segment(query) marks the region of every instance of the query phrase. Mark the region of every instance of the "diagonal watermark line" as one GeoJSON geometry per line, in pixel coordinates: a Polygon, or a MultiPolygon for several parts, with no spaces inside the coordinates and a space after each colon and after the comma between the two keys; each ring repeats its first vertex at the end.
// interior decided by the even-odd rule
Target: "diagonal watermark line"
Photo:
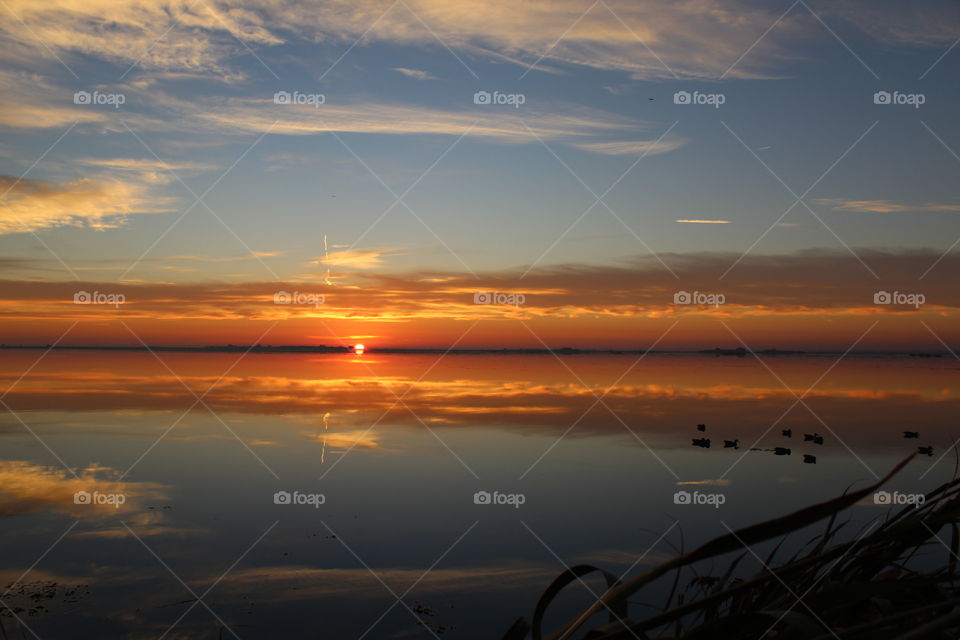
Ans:
{"type": "MultiPolygon", "coordinates": [[[[218,415],[203,402],[204,398],[240,363],[261,340],[270,331],[277,325],[279,321],[272,325],[244,352],[209,386],[205,392],[197,396],[187,384],[175,373],[171,372],[188,390],[196,398],[193,404],[184,412],[136,459],[120,477],[120,480],[124,479],[143,459],[147,455],[200,403],[246,447],[276,479],[280,480],[276,473],[259,458],[234,431],[221,420],[218,415]]],[[[162,360],[154,353],[163,366],[170,370],[162,360]]],[[[142,340],[131,330],[134,336],[143,344],[142,340]]],[[[148,351],[152,351],[147,347],[148,351]]]]}
{"type": "MultiPolygon", "coordinates": [[[[147,47],[147,48],[124,72],[118,79],[122,81],[134,68],[138,66],[143,59],[152,51],[154,47],[162,41],[176,25],[180,23],[180,19],[177,15],[171,22],[167,29],[147,47]]],[[[182,9],[185,11],[192,8],[192,0],[182,9]]]]}
{"type": "MultiPolygon", "coordinates": [[[[833,370],[880,321],[875,321],[814,383],[803,395],[798,396],[790,386],[757,354],[734,332],[730,326],[721,319],[717,319],[751,355],[797,400],[776,422],[769,427],[751,447],[755,446],[780,420],[798,404],[802,405],[835,438],[861,463],[878,481],[879,477],[865,461],[859,456],[834,432],[832,428],[823,421],[806,403],[804,398],[833,370]]],[[[731,466],[721,477],[722,479],[745,456],[749,449],[747,449],[731,466]]]]}
{"type": "Polygon", "coordinates": [[[198,598],[186,609],[174,623],[170,625],[164,633],[160,636],[158,640],[162,640],[211,592],[267,535],[275,528],[279,521],[278,519],[256,539],[198,598]]]}
{"type": "Polygon", "coordinates": [[[25,576],[31,572],[76,526],[81,520],[75,520],[29,567],[14,581],[8,587],[0,596],[0,601],[12,590],[13,586],[21,582],[25,576]]]}
{"type": "Polygon", "coordinates": [[[0,405],[10,413],[63,467],[67,471],[77,479],[80,479],[76,473],[31,427],[5,402],[0,399],[0,405]]]}
{"type": "Polygon", "coordinates": [[[595,198],[594,202],[572,223],[566,229],[520,276],[521,280],[527,275],[591,212],[597,204],[601,202],[638,164],[653,149],[666,137],[679,122],[677,119],[656,141],[649,144],[641,155],[599,196],[595,198]]]}
{"type": "Polygon", "coordinates": [[[530,134],[574,177],[594,198],[598,202],[643,246],[658,262],[678,280],[681,278],[661,259],[657,253],[652,250],[642,238],[604,201],[602,196],[597,195],[565,161],[548,145],[529,127],[525,121],[521,120],[521,122],[530,134]]]}
{"type": "Polygon", "coordinates": [[[821,19],[819,15],[810,8],[804,0],[799,0],[799,3],[804,6],[815,19],[861,64],[876,80],[880,80],[880,78],[850,47],[845,41],[841,38],[821,19]]]}
{"type": "MultiPolygon", "coordinates": [[[[960,242],[959,236],[927,269],[917,280],[923,280],[960,242]]],[[[952,156],[960,163],[960,156],[935,132],[927,125],[925,121],[920,120],[922,125],[948,152],[952,156]]]]}
{"type": "Polygon", "coordinates": [[[827,569],[819,575],[796,601],[783,611],[774,623],[759,637],[761,640],[767,636],[798,604],[801,604],[802,600],[843,560],[861,540],[863,540],[879,521],[879,518],[875,518],[856,539],[835,561],[831,563],[827,569]]]}
{"type": "MultiPolygon", "coordinates": [[[[32,628],[3,600],[12,589],[15,585],[19,583],[73,530],[80,521],[76,519],[30,566],[15,581],[11,582],[5,591],[0,596],[0,604],[17,620],[19,624],[33,635],[37,640],[41,640],[32,628]]],[[[4,638],[6,636],[4,631],[4,638]]]]}
{"type": "MultiPolygon", "coordinates": [[[[960,439],[956,439],[950,447],[945,449],[944,452],[939,455],[936,461],[932,464],[920,475],[919,480],[922,480],[932,469],[938,465],[949,452],[954,450],[958,443],[960,443],[960,439]]],[[[933,331],[934,330],[921,319],[919,321],[936,340],[956,359],[960,362],[960,356],[943,341],[938,334],[933,331]]]]}
{"type": "Polygon", "coordinates": [[[213,617],[238,640],[240,639],[233,629],[222,620],[201,597],[197,595],[195,591],[157,554],[153,550],[149,545],[128,526],[122,519],[120,522],[135,539],[193,596],[193,597],[200,605],[201,603],[213,617]]]}
{"type": "Polygon", "coordinates": [[[958,39],[955,41],[919,76],[918,80],[923,80],[942,60],[947,55],[960,43],[960,39],[958,39]]]}
{"type": "Polygon", "coordinates": [[[672,524],[630,565],[621,575],[618,581],[622,582],[623,579],[638,565],[639,565],[648,554],[655,549],[658,544],[679,524],[679,520],[674,520],[672,524]]]}
{"type": "Polygon", "coordinates": [[[601,0],[595,0],[593,4],[591,5],[572,23],[567,28],[533,63],[529,65],[519,78],[521,80],[549,54],[563,39],[574,28],[592,11],[601,0]]]}
{"type": "Polygon", "coordinates": [[[365,632],[358,637],[358,640],[365,638],[379,623],[384,618],[393,610],[398,603],[402,604],[404,598],[461,542],[478,524],[480,520],[477,520],[452,543],[414,582],[411,586],[406,589],[368,628],[365,632]]]}
{"type": "Polygon", "coordinates": [[[421,619],[419,615],[402,600],[402,596],[398,596],[394,590],[345,542],[341,536],[335,533],[327,523],[322,520],[320,522],[339,543],[348,551],[350,555],[374,577],[390,594],[396,601],[400,602],[407,611],[417,620],[418,624],[425,629],[438,640],[440,640],[436,633],[421,619]]]}
{"type": "MultiPolygon", "coordinates": [[[[554,447],[598,404],[603,406],[639,443],[645,447],[676,480],[681,479],[670,466],[626,424],[618,414],[604,402],[604,398],[612,387],[608,388],[606,392],[598,396],[596,392],[579,377],[528,325],[520,319],[520,322],[563,367],[588,391],[593,395],[596,400],[592,406],[585,412],[521,475],[519,479],[522,480],[554,447]]],[[[624,374],[628,373],[668,334],[679,321],[675,321],[658,339],[624,374]]],[[[624,377],[622,376],[612,385],[614,386],[624,377]]]]}
{"type": "MultiPolygon", "coordinates": [[[[202,397],[198,396],[186,382],[168,366],[164,360],[152,349],[121,319],[120,322],[161,365],[177,379],[197,401],[200,405],[207,409],[213,417],[237,439],[248,451],[252,455],[278,480],[280,479],[270,466],[258,455],[249,446],[211,407],[204,402],[202,397]]],[[[279,320],[272,324],[241,356],[238,360],[242,359],[271,331],[279,324],[279,320]]]]}
{"type": "Polygon", "coordinates": [[[318,77],[318,81],[322,81],[367,35],[393,8],[401,0],[395,0],[361,35],[341,54],[325,72],[318,77]]]}
{"type": "Polygon", "coordinates": [[[425,23],[418,13],[411,8],[404,0],[399,0],[430,34],[470,73],[475,79],[480,80],[479,76],[464,62],[462,58],[455,53],[446,43],[443,39],[438,36],[430,26],[425,23]]]}
{"type": "Polygon", "coordinates": [[[250,47],[246,41],[235,35],[228,25],[223,20],[215,10],[211,8],[206,2],[202,3],[209,13],[217,19],[228,33],[242,45],[275,79],[280,80],[280,77],[275,73],[271,67],[267,65],[255,51],[250,47]]]}
{"type": "Polygon", "coordinates": [[[398,203],[402,204],[407,211],[438,241],[442,244],[451,255],[470,273],[478,280],[480,279],[479,275],[465,263],[459,255],[404,201],[402,196],[398,196],[394,190],[356,153],[336,132],[324,124],[328,131],[394,198],[398,203]]]}
{"type": "Polygon", "coordinates": [[[787,15],[800,3],[800,0],[795,0],[759,37],[719,76],[718,80],[723,80],[769,33],[771,31],[784,20],[787,15]]]}
{"type": "Polygon", "coordinates": [[[820,182],[877,126],[879,120],[875,121],[831,164],[823,174],[800,195],[796,194],[792,188],[788,186],[773,169],[748,146],[736,132],[735,132],[721,119],[721,123],[728,131],[796,200],[747,249],[718,279],[722,279],[753,250],[760,241],[798,204],[802,204],[807,211],[817,219],[853,256],[869,272],[879,281],[879,277],[846,242],[841,239],[826,222],[807,205],[804,199],[815,186],[820,182]]]}
{"type": "Polygon", "coordinates": [[[141,139],[125,122],[121,121],[124,126],[147,150],[158,161],[165,166],[166,170],[195,198],[194,202],[161,234],[154,241],[119,277],[118,281],[123,280],[180,222],[187,215],[199,204],[203,205],[240,244],[256,258],[277,281],[282,280],[222,219],[203,199],[259,144],[262,139],[272,131],[279,121],[276,121],[253,142],[231,165],[228,169],[224,172],[199,196],[141,139]]]}
{"type": "MultiPolygon", "coordinates": [[[[56,547],[81,521],[75,519],[72,524],[46,549],[30,566],[27,570],[20,574],[20,577],[10,583],[10,585],[0,596],[0,603],[20,624],[25,629],[36,639],[41,639],[31,627],[3,600],[14,586],[17,584],[29,573],[56,547]]],[[[4,638],[6,638],[6,632],[4,632],[4,638]]]]}
{"type": "Polygon", "coordinates": [[[77,80],[80,80],[79,76],[62,60],[32,28],[28,25],[2,0],[0,0],[0,4],[2,4],[10,14],[14,16],[17,20],[51,55],[77,80]]]}
{"type": "MultiPolygon", "coordinates": [[[[588,591],[595,601],[600,603],[617,622],[637,640],[642,640],[617,613],[603,600],[603,596],[597,595],[595,591],[578,575],[574,573],[569,565],[524,521],[520,520],[521,523],[528,531],[556,560],[569,573],[574,576],[579,583],[588,591]]],[[[604,591],[604,595],[617,585],[613,584],[604,591]]],[[[564,634],[557,640],[562,640],[567,636],[564,634]]]]}
{"type": "Polygon", "coordinates": [[[954,558],[960,562],[960,556],[957,555],[948,544],[945,543],[936,532],[927,524],[925,520],[921,519],[920,521],[924,526],[931,534],[948,552],[954,558]]]}
{"type": "Polygon", "coordinates": [[[42,640],[31,627],[10,607],[0,598],[0,604],[10,613],[12,617],[16,619],[23,629],[26,629],[32,636],[38,640],[42,640]]]}
{"type": "Polygon", "coordinates": [[[841,640],[831,627],[824,622],[803,599],[803,597],[797,595],[775,571],[765,563],[763,559],[748,545],[738,536],[736,532],[732,529],[722,520],[720,520],[721,524],[734,536],[741,545],[755,557],[764,569],[777,579],[777,580],[797,601],[797,603],[802,604],[817,621],[830,633],[838,640],[841,640]]]}
{"type": "Polygon", "coordinates": [[[2,199],[26,177],[73,129],[79,122],[75,121],[28,167],[24,173],[8,186],[0,196],[0,203],[11,213],[18,223],[40,243],[60,264],[76,281],[81,279],[70,266],[66,264],[62,258],[48,246],[46,242],[33,230],[28,228],[2,199]]]}
{"type": "Polygon", "coordinates": [[[598,0],[607,10],[634,38],[638,40],[643,47],[677,80],[681,78],[662,60],[660,56],[655,53],[638,34],[622,20],[620,16],[603,0],[598,0]]]}
{"type": "Polygon", "coordinates": [[[49,354],[80,321],[74,321],[58,338],[43,351],[39,357],[35,359],[31,365],[8,387],[0,395],[0,401],[1,401],[49,354]]]}
{"type": "MultiPolygon", "coordinates": [[[[318,479],[323,480],[347,454],[351,452],[363,438],[385,418],[398,404],[402,404],[418,421],[430,431],[464,467],[475,479],[479,480],[479,476],[435,433],[403,401],[407,394],[433,370],[472,330],[480,321],[476,321],[457,338],[423,373],[419,378],[409,385],[404,393],[398,396],[388,385],[384,385],[391,393],[395,399],[392,405],[377,418],[331,465],[318,479]]],[[[342,345],[346,346],[343,340],[332,331],[326,323],[320,320],[321,325],[342,345]]],[[[364,366],[377,382],[381,380],[370,367],[361,361],[364,366]]]]}
{"type": "Polygon", "coordinates": [[[348,247],[347,251],[356,247],[396,206],[404,198],[454,149],[476,126],[479,121],[475,121],[472,125],[453,142],[410,186],[400,194],[399,199],[395,199],[393,203],[381,213],[379,217],[371,223],[363,233],[348,247]]]}

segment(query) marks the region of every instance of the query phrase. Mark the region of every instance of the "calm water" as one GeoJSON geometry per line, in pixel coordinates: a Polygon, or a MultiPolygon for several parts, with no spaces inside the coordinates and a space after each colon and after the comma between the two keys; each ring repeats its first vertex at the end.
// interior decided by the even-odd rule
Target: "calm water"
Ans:
{"type": "MultiPolygon", "coordinates": [[[[953,358],[804,356],[757,359],[676,355],[568,356],[394,355],[164,354],[53,352],[28,371],[41,352],[3,353],[0,368],[8,411],[0,425],[1,584],[22,580],[3,599],[39,637],[295,638],[374,638],[497,637],[519,616],[530,616],[539,593],[566,565],[589,562],[619,573],[640,571],[676,552],[736,528],[868,483],[920,445],[933,445],[933,456],[920,457],[888,488],[905,492],[928,490],[953,475],[954,457],[946,452],[957,430],[959,366],[953,358]],[[723,505],[675,504],[676,491],[723,496],[723,505]],[[476,504],[475,493],[485,491],[519,504],[476,504]],[[692,448],[691,437],[710,437],[711,449],[692,448]],[[803,432],[823,435],[824,445],[803,442],[803,432]],[[740,449],[723,448],[723,439],[740,440],[740,449]],[[920,431],[919,440],[904,440],[903,430],[920,431]],[[774,456],[776,446],[790,447],[792,455],[774,456]],[[816,455],[816,464],[803,464],[803,454],[816,455]]],[[[867,503],[849,513],[864,524],[884,511],[867,503]]],[[[578,586],[562,600],[569,608],[585,604],[590,594],[578,586]]],[[[637,617],[662,594],[654,588],[630,615],[637,617]]],[[[20,624],[4,609],[3,628],[15,638],[20,624]]],[[[574,612],[572,608],[549,617],[552,625],[574,612]]]]}

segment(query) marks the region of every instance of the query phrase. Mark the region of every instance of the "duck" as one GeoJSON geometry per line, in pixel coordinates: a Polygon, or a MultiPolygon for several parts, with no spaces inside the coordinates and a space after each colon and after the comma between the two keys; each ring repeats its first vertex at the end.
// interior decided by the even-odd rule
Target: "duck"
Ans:
{"type": "Polygon", "coordinates": [[[804,454],[803,457],[803,462],[806,464],[816,464],[817,460],[816,456],[808,454],[804,454]]]}
{"type": "Polygon", "coordinates": [[[792,436],[792,429],[785,429],[783,430],[782,431],[782,435],[786,437],[791,438],[792,436]]]}
{"type": "Polygon", "coordinates": [[[724,448],[730,448],[739,449],[740,442],[738,438],[732,441],[724,439],[724,448]]]}
{"type": "Polygon", "coordinates": [[[823,445],[824,441],[824,437],[817,435],[813,438],[813,443],[819,445],[823,445]]]}
{"type": "Polygon", "coordinates": [[[697,426],[697,430],[703,432],[707,431],[706,430],[706,425],[704,424],[698,424],[697,426]]]}
{"type": "Polygon", "coordinates": [[[932,456],[933,454],[933,446],[918,446],[918,453],[923,455],[932,456]]]}
{"type": "Polygon", "coordinates": [[[914,439],[919,438],[919,432],[913,431],[904,431],[902,436],[906,439],[914,439]]]}
{"type": "Polygon", "coordinates": [[[697,438],[692,440],[692,444],[699,447],[706,448],[710,448],[711,444],[709,438],[697,438]]]}
{"type": "Polygon", "coordinates": [[[818,433],[814,432],[816,433],[810,434],[803,434],[804,440],[805,441],[814,441],[818,437],[818,433]]]}
{"type": "Polygon", "coordinates": [[[774,450],[775,455],[791,455],[791,449],[782,447],[775,447],[774,450]]]}

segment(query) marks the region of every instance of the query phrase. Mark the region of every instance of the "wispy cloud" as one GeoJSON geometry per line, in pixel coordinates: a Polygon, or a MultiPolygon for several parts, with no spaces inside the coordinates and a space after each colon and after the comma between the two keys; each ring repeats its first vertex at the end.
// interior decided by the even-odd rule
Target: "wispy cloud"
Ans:
{"type": "Polygon", "coordinates": [[[716,219],[678,219],[674,221],[680,223],[703,224],[728,224],[732,222],[728,220],[716,219]]]}
{"type": "Polygon", "coordinates": [[[898,203],[888,200],[859,200],[831,198],[827,199],[816,199],[817,203],[827,206],[836,211],[875,213],[935,212],[960,212],[960,204],[931,203],[913,204],[898,203]]]}
{"type": "Polygon", "coordinates": [[[656,155],[673,151],[685,145],[689,141],[678,137],[666,137],[660,140],[632,140],[588,142],[575,142],[572,146],[589,152],[607,155],[656,155]]]}
{"type": "Polygon", "coordinates": [[[329,266],[346,267],[361,269],[369,269],[381,267],[386,256],[398,253],[396,249],[353,249],[347,248],[328,252],[326,256],[315,258],[312,262],[316,264],[320,264],[329,266]]]}
{"type": "Polygon", "coordinates": [[[398,72],[406,76],[420,80],[436,79],[434,76],[423,70],[414,69],[402,67],[395,67],[393,70],[398,72]]]}
{"type": "MultiPolygon", "coordinates": [[[[244,51],[240,42],[267,55],[272,47],[293,41],[351,43],[362,35],[366,40],[402,46],[436,45],[438,39],[453,50],[525,66],[535,63],[541,69],[570,65],[625,72],[636,78],[694,77],[715,79],[756,42],[777,19],[781,9],[738,0],[719,4],[705,0],[687,2],[611,0],[591,7],[578,0],[558,0],[548,3],[449,2],[445,0],[416,0],[392,5],[376,0],[334,0],[305,9],[297,0],[225,0],[195,6],[188,2],[155,3],[148,0],[113,0],[107,13],[100,4],[63,0],[40,3],[29,0],[8,0],[6,7],[16,18],[0,22],[4,59],[16,65],[37,66],[38,40],[69,64],[83,55],[148,70],[226,75],[237,51],[244,51]]],[[[938,10],[863,6],[846,3],[822,8],[834,18],[849,21],[876,39],[897,44],[942,46],[955,40],[957,29],[938,10]]],[[[729,74],[735,77],[769,77],[777,62],[788,57],[788,45],[797,38],[827,37],[820,25],[804,11],[790,12],[729,74]]]]}
{"type": "Polygon", "coordinates": [[[30,179],[18,179],[12,176],[0,175],[0,192],[7,192],[0,201],[0,233],[13,233],[34,231],[57,226],[86,226],[97,229],[117,227],[124,215],[167,212],[171,210],[172,198],[153,196],[143,183],[106,177],[100,178],[84,178],[61,183],[30,179]]]}

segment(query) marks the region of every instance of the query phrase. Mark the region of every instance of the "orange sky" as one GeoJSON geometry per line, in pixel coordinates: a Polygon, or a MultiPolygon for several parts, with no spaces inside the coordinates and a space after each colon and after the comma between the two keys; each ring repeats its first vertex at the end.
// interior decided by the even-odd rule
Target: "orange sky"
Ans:
{"type": "Polygon", "coordinates": [[[130,283],[0,280],[5,313],[0,323],[4,343],[15,344],[117,345],[147,343],[152,345],[301,344],[345,345],[363,341],[369,347],[541,347],[693,349],[746,346],[753,349],[845,350],[856,343],[858,349],[887,350],[940,349],[960,343],[955,317],[960,296],[949,274],[960,267],[959,257],[948,255],[932,271],[920,278],[936,251],[867,253],[872,268],[881,276],[874,278],[844,252],[803,252],[779,256],[748,256],[723,279],[717,277],[733,259],[725,254],[685,255],[674,277],[651,259],[639,258],[608,266],[574,264],[529,272],[509,271],[481,273],[475,278],[458,272],[334,273],[325,281],[130,283]],[[900,296],[889,304],[877,304],[879,292],[900,296]],[[89,298],[95,303],[78,304],[74,297],[89,298]]]}

